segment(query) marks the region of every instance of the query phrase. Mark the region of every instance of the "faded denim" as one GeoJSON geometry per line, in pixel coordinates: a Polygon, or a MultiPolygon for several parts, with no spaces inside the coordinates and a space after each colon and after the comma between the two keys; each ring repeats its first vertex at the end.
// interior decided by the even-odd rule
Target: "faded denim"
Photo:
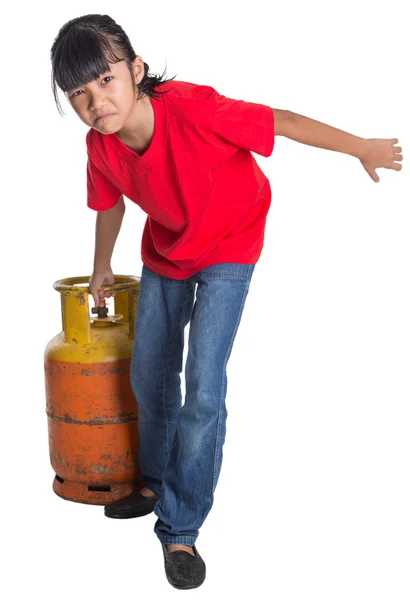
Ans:
{"type": "Polygon", "coordinates": [[[225,404],[227,389],[226,368],[243,311],[255,264],[219,263],[203,269],[187,279],[177,280],[158,275],[143,265],[141,279],[131,366],[131,384],[138,403],[138,423],[140,439],[139,463],[144,484],[160,496],[153,510],[158,517],[153,530],[162,543],[194,545],[199,534],[199,530],[212,507],[215,489],[220,474],[226,430],[227,411],[225,404]],[[190,322],[185,377],[186,396],[183,406],[180,374],[183,368],[184,328],[190,322]]]}

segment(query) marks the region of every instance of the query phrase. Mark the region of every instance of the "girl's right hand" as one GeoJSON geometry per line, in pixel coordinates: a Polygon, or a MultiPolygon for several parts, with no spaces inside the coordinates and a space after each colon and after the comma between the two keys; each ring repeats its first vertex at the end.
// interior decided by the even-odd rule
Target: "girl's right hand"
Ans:
{"type": "Polygon", "coordinates": [[[105,306],[105,302],[103,299],[107,297],[111,297],[113,294],[109,291],[99,289],[103,285],[109,285],[114,284],[114,276],[111,267],[111,265],[104,270],[94,270],[91,277],[89,281],[89,290],[93,297],[96,307],[101,306],[101,307],[105,306]]]}

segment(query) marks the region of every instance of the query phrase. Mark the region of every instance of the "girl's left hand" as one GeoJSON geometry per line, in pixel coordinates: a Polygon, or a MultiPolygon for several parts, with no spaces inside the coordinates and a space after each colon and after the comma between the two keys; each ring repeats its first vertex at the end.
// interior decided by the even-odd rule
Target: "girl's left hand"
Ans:
{"type": "Polygon", "coordinates": [[[394,146],[398,143],[398,139],[367,139],[364,153],[360,160],[364,168],[374,182],[378,183],[380,180],[375,170],[377,168],[383,167],[399,171],[402,169],[402,165],[395,162],[403,160],[402,151],[402,147],[394,146]]]}

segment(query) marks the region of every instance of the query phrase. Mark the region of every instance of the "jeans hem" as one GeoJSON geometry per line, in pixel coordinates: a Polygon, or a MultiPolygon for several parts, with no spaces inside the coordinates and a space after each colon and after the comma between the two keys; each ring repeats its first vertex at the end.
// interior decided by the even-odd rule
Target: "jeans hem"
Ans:
{"type": "Polygon", "coordinates": [[[191,536],[161,536],[157,535],[158,539],[160,540],[162,544],[181,544],[185,545],[192,546],[196,543],[196,538],[191,536]]]}

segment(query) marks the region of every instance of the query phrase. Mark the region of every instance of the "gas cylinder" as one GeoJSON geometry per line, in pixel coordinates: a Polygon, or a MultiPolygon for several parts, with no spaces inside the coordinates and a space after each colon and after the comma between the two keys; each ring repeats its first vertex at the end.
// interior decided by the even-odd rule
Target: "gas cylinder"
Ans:
{"type": "Polygon", "coordinates": [[[81,284],[88,283],[89,277],[72,277],[56,281],[52,286],[61,294],[62,330],[47,344],[44,354],[45,383],[50,462],[55,474],[52,490],[63,499],[89,504],[108,504],[129,494],[135,489],[142,487],[139,464],[138,405],[130,384],[130,369],[140,282],[140,277],[121,275],[114,275],[114,284],[101,286],[101,290],[108,290],[114,294],[115,314],[109,316],[107,307],[93,307],[90,316],[89,301],[89,287],[81,284]]]}

